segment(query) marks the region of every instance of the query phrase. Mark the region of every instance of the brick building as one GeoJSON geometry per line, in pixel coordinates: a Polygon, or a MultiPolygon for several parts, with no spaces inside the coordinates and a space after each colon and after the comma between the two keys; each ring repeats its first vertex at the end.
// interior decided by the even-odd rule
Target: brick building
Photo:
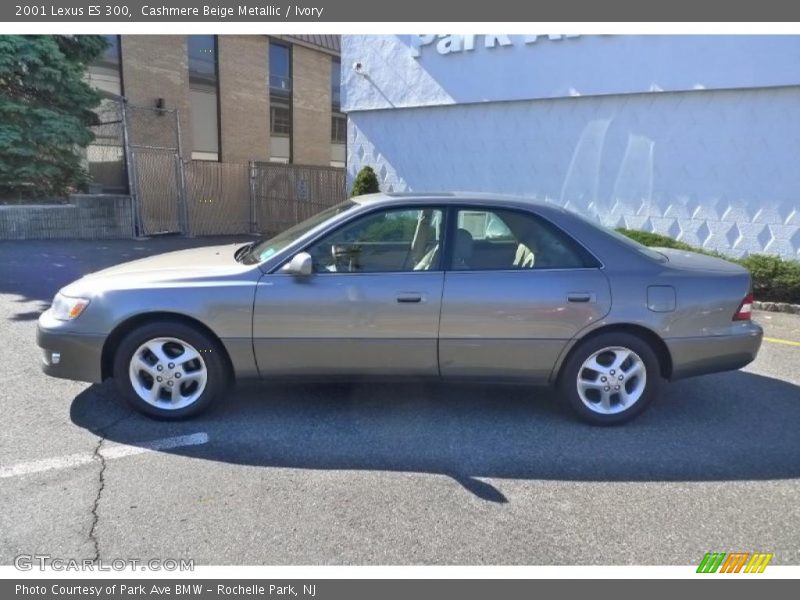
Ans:
{"type": "MultiPolygon", "coordinates": [[[[243,35],[124,35],[107,37],[109,44],[105,54],[89,68],[88,79],[110,98],[124,96],[130,105],[179,110],[183,159],[246,163],[251,160],[326,166],[345,166],[346,119],[339,106],[340,54],[340,36],[326,35],[263,36],[243,35]]],[[[89,150],[89,167],[98,183],[106,189],[121,189],[125,186],[122,154],[115,158],[116,169],[106,149],[101,163],[89,150]]]]}

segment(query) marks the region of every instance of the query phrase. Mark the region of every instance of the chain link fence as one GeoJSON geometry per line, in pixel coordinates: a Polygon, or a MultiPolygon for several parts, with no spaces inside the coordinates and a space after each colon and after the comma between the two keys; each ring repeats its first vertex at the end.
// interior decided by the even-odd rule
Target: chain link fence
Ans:
{"type": "Polygon", "coordinates": [[[121,99],[104,99],[99,112],[100,122],[94,129],[96,139],[87,151],[90,171],[95,182],[107,192],[128,190],[131,196],[136,225],[135,234],[141,236],[174,233],[196,236],[235,234],[275,234],[345,199],[346,178],[344,169],[335,167],[294,165],[260,162],[238,164],[196,160],[183,161],[179,115],[177,110],[130,105],[121,99]]]}
{"type": "Polygon", "coordinates": [[[251,219],[249,169],[248,164],[234,164],[204,161],[190,161],[185,164],[186,197],[188,208],[188,233],[195,236],[251,233],[251,219]]]}
{"type": "Polygon", "coordinates": [[[270,235],[280,232],[328,207],[343,201],[346,197],[346,179],[344,169],[335,167],[288,165],[260,162],[252,162],[251,167],[251,189],[252,217],[251,232],[270,235]]]}

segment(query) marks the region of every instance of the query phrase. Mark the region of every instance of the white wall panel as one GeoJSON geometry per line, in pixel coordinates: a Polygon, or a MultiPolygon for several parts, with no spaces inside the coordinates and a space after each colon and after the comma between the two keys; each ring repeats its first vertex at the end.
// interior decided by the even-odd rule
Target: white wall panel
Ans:
{"type": "Polygon", "coordinates": [[[350,110],[348,137],[348,170],[351,177],[364,165],[374,166],[385,191],[468,190],[522,194],[552,201],[579,211],[596,215],[604,224],[629,226],[667,234],[690,243],[735,254],[767,252],[800,258],[800,87],[789,87],[630,94],[371,110],[350,110]]]}
{"type": "Polygon", "coordinates": [[[415,49],[415,41],[421,36],[401,35],[354,35],[343,37],[342,76],[344,111],[501,101],[667,91],[709,90],[774,87],[800,84],[800,35],[755,36],[717,35],[583,35],[578,37],[509,35],[505,36],[432,36],[433,42],[415,49]],[[353,70],[354,63],[361,63],[361,72],[353,70]],[[473,49],[467,49],[467,38],[473,49]]]}

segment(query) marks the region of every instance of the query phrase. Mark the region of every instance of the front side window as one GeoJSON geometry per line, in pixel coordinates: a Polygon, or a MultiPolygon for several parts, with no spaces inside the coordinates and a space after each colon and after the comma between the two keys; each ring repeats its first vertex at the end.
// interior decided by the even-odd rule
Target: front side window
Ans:
{"type": "Polygon", "coordinates": [[[452,270],[494,270],[576,268],[594,266],[591,257],[570,237],[548,222],[534,215],[520,211],[508,210],[463,209],[458,211],[452,256],[452,270]]]}
{"type": "Polygon", "coordinates": [[[440,243],[443,220],[442,210],[422,207],[422,209],[393,209],[369,215],[343,227],[312,246],[308,251],[312,255],[315,273],[357,273],[402,272],[436,270],[440,268],[440,243]]]}
{"type": "Polygon", "coordinates": [[[326,209],[271,238],[259,241],[251,247],[242,259],[245,264],[252,264],[265,261],[275,254],[301,238],[302,236],[336,216],[358,207],[357,203],[348,200],[326,209]]]}

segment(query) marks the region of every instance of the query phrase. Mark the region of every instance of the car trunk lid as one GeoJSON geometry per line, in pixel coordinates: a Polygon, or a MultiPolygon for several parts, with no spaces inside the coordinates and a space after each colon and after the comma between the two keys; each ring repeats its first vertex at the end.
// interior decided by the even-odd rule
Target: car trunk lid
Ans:
{"type": "Polygon", "coordinates": [[[670,267],[684,270],[699,271],[712,271],[721,273],[738,274],[747,274],[748,272],[744,267],[719,257],[707,255],[689,251],[666,248],[652,248],[667,257],[670,267]]]}

